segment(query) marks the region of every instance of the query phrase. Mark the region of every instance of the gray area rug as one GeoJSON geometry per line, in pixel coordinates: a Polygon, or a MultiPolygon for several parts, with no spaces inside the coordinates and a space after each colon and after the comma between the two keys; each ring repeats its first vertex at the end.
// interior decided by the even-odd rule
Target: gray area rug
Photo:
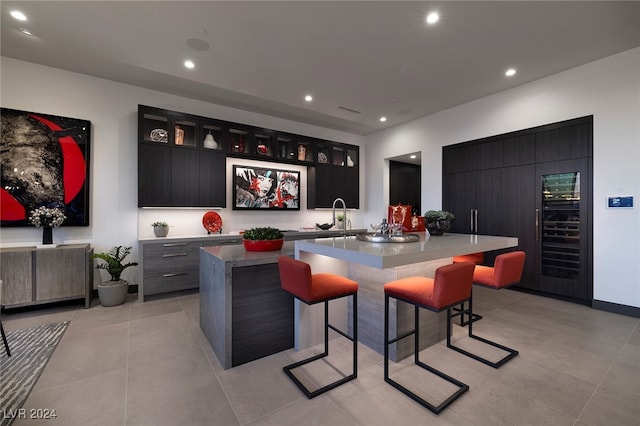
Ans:
{"type": "Polygon", "coordinates": [[[69,321],[49,324],[24,329],[6,332],[12,356],[8,357],[3,346],[0,346],[0,426],[10,426],[17,417],[28,418],[29,413],[21,411],[21,408],[39,377],[68,326],[69,321]]]}

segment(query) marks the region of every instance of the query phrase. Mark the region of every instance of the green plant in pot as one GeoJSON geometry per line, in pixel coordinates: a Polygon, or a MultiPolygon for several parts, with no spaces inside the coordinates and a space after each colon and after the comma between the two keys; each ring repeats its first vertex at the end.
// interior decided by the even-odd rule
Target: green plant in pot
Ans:
{"type": "Polygon", "coordinates": [[[284,241],[282,232],[278,228],[266,227],[255,227],[244,231],[243,242],[244,246],[247,251],[272,251],[281,249],[284,241]]]}
{"type": "Polygon", "coordinates": [[[110,281],[106,281],[98,285],[98,292],[100,301],[103,306],[116,306],[125,302],[128,291],[128,281],[121,279],[121,275],[124,270],[130,267],[139,265],[137,262],[131,262],[125,263],[126,257],[131,253],[132,247],[116,246],[106,253],[97,253],[92,255],[92,259],[97,259],[103,261],[96,264],[96,268],[106,270],[111,277],[110,281]]]}
{"type": "Polygon", "coordinates": [[[161,221],[155,221],[151,226],[153,227],[155,236],[158,237],[166,237],[168,234],[169,228],[167,222],[161,221]]]}
{"type": "Polygon", "coordinates": [[[429,234],[437,236],[449,231],[451,224],[454,221],[455,217],[451,212],[440,210],[429,210],[424,214],[425,220],[425,224],[429,234]]]}

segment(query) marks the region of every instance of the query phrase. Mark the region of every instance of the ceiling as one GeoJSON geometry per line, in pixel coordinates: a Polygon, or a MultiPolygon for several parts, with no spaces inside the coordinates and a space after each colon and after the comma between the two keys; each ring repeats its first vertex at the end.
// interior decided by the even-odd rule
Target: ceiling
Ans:
{"type": "Polygon", "coordinates": [[[272,2],[164,1],[1,1],[1,54],[5,56],[205,101],[363,135],[440,111],[635,47],[640,46],[640,2],[590,1],[546,2],[499,2],[297,1],[272,2]],[[441,17],[436,25],[425,25],[426,13],[437,9],[441,17]],[[27,22],[18,22],[8,14],[17,8],[28,16],[27,22]],[[35,32],[35,36],[27,36],[18,31],[21,26],[35,32]],[[504,77],[506,68],[517,68],[516,76],[504,77]],[[182,66],[187,58],[195,63],[194,70],[182,66]],[[304,95],[311,94],[315,100],[305,103],[304,95]]]}

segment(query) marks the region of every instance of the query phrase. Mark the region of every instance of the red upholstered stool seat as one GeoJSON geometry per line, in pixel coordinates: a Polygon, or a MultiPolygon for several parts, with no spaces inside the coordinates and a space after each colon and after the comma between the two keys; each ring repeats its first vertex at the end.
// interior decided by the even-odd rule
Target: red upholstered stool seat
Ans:
{"type": "Polygon", "coordinates": [[[455,263],[470,262],[475,264],[478,265],[484,262],[484,252],[479,252],[477,253],[473,253],[465,255],[458,256],[454,256],[453,258],[453,262],[455,263]]]}
{"type": "Polygon", "coordinates": [[[310,264],[284,256],[278,258],[281,287],[299,300],[309,305],[320,303],[324,303],[324,352],[298,362],[285,366],[283,370],[308,398],[312,398],[332,389],[357,377],[357,299],[358,283],[345,277],[336,274],[324,273],[311,274],[310,264]],[[353,342],[353,373],[333,382],[311,391],[293,374],[292,370],[327,356],[329,347],[328,332],[329,328],[335,331],[349,340],[353,342]],[[353,296],[353,335],[351,336],[331,325],[328,320],[329,313],[328,304],[330,300],[348,296],[353,296]]]}
{"type": "Polygon", "coordinates": [[[439,414],[469,389],[467,385],[419,360],[419,307],[438,312],[447,309],[447,332],[449,340],[451,329],[451,308],[470,299],[474,264],[465,262],[443,266],[437,269],[433,279],[419,276],[404,278],[384,284],[385,300],[385,317],[384,376],[385,381],[433,412],[439,414]],[[389,345],[412,335],[414,335],[414,363],[424,369],[455,385],[458,389],[437,405],[433,404],[390,377],[389,372],[389,345]],[[414,329],[393,339],[389,339],[389,303],[390,297],[414,305],[414,329]]]}
{"type": "MultiPolygon", "coordinates": [[[[501,289],[516,284],[520,281],[523,272],[526,255],[524,251],[515,251],[498,255],[495,259],[493,267],[483,266],[476,266],[473,277],[473,283],[479,285],[495,289],[501,289]]],[[[473,334],[473,324],[476,317],[483,318],[473,312],[473,297],[471,296],[469,300],[469,305],[468,310],[460,313],[462,317],[466,314],[473,319],[466,322],[469,326],[468,331],[469,338],[470,337],[483,342],[507,352],[505,356],[499,360],[494,362],[452,345],[448,340],[448,346],[457,351],[495,368],[498,368],[518,355],[518,351],[508,347],[486,339],[473,334]]]]}

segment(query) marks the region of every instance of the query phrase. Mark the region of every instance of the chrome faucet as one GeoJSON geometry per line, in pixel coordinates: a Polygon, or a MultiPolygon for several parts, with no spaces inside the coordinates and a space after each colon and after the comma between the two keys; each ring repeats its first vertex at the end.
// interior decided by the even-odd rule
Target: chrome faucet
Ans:
{"type": "Polygon", "coordinates": [[[333,220],[332,225],[336,225],[336,206],[337,202],[341,202],[342,203],[343,211],[343,220],[344,224],[343,229],[343,234],[346,235],[346,226],[347,222],[346,211],[346,205],[345,201],[341,198],[337,198],[333,201],[332,208],[332,218],[333,220]]]}

